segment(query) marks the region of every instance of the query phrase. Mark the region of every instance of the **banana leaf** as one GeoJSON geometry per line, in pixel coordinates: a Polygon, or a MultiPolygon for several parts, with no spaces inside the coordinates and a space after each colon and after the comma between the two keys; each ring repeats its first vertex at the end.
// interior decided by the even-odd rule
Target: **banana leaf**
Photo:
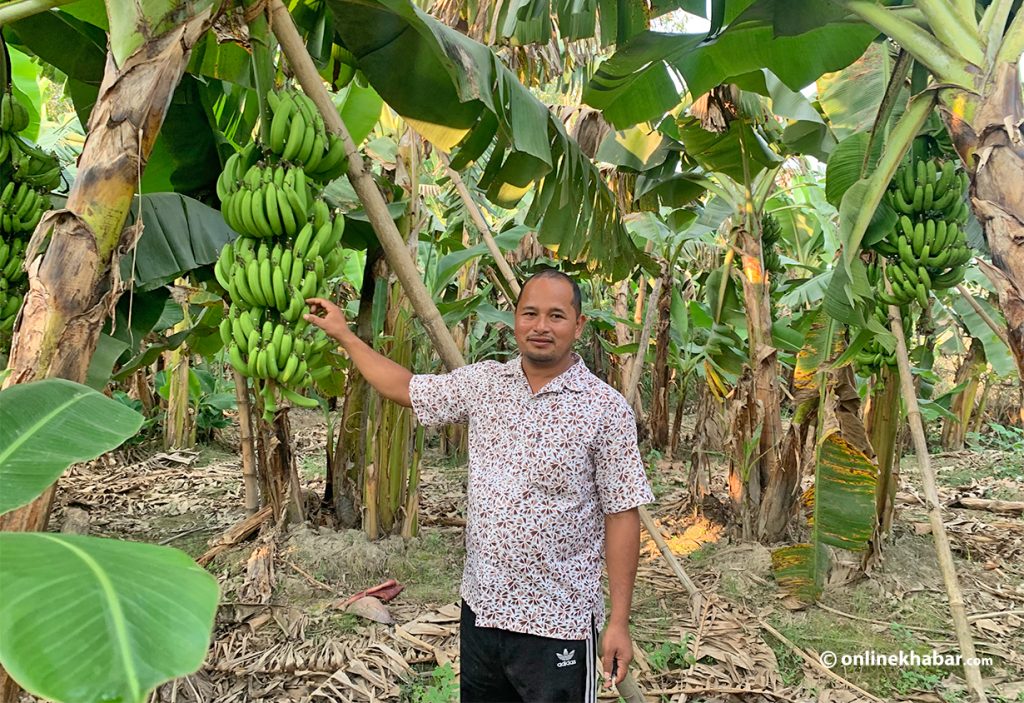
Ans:
{"type": "MultiPolygon", "coordinates": [[[[699,96],[715,86],[756,70],[768,69],[793,91],[799,91],[825,73],[843,68],[859,58],[878,32],[861,22],[851,22],[840,16],[822,16],[820,23],[802,25],[783,35],[776,34],[775,13],[785,9],[777,0],[760,0],[751,5],[712,38],[700,33],[688,34],[642,33],[620,46],[612,57],[601,64],[584,92],[584,102],[602,111],[609,122],[619,128],[656,119],[679,104],[678,77],[692,96],[699,96]]],[[[789,14],[802,14],[804,10],[794,12],[789,2],[789,14]]]]}
{"type": "MultiPolygon", "coordinates": [[[[784,589],[802,601],[811,602],[820,595],[830,562],[826,546],[860,552],[866,549],[875,527],[875,494],[878,477],[878,468],[859,414],[859,398],[850,366],[827,372],[819,370],[819,375],[828,379],[824,412],[820,414],[822,426],[817,446],[814,485],[804,493],[803,504],[809,512],[810,542],[774,550],[772,557],[776,580],[784,589]]],[[[820,328],[812,327],[816,340],[821,338],[820,328]]],[[[805,361],[805,369],[815,362],[808,357],[805,361]]]]}
{"type": "Polygon", "coordinates": [[[143,417],[133,410],[82,385],[61,379],[48,379],[32,383],[15,385],[0,392],[0,470],[0,515],[29,502],[60,476],[71,463],[91,459],[118,446],[140,428],[143,417]]]}
{"type": "MultiPolygon", "coordinates": [[[[150,193],[141,196],[143,231],[133,253],[121,259],[121,274],[123,279],[132,281],[133,290],[144,292],[163,286],[184,274],[215,262],[223,246],[238,236],[225,222],[220,212],[198,201],[176,193],[150,193]]],[[[138,204],[133,204],[131,222],[138,216],[138,204]]]]}
{"type": "Polygon", "coordinates": [[[406,0],[329,0],[337,30],[374,88],[393,109],[437,147],[447,151],[464,144],[479,152],[479,139],[474,139],[476,128],[489,134],[495,125],[482,117],[489,112],[497,118],[495,142],[478,186],[496,205],[511,206],[531,190],[533,199],[524,224],[536,228],[539,242],[557,248],[561,259],[597,261],[613,278],[621,278],[645,259],[627,235],[617,210],[615,198],[594,164],[568,135],[563,123],[524,87],[490,49],[431,18],[406,0]],[[415,80],[409,80],[409,73],[395,67],[415,66],[415,80]]]}

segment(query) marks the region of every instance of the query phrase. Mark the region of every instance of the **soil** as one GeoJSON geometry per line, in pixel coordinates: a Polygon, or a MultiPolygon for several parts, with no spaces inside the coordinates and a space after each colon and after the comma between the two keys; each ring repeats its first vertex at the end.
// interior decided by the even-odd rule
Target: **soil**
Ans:
{"type": "MultiPolygon", "coordinates": [[[[645,534],[634,599],[633,632],[638,654],[632,670],[648,701],[966,701],[967,696],[959,668],[928,666],[892,667],[836,666],[837,680],[806,662],[827,651],[843,654],[957,651],[926,512],[920,505],[904,502],[879,559],[862,572],[857,554],[839,555],[819,605],[796,609],[772,580],[771,546],[739,542],[731,533],[723,469],[712,478],[713,495],[698,508],[686,496],[687,462],[651,455],[651,479],[659,501],[652,511],[670,547],[709,603],[698,613],[653,543],[645,534]]],[[[158,688],[153,701],[457,700],[458,642],[456,603],[463,556],[461,520],[465,496],[465,463],[439,456],[436,449],[428,453],[422,469],[420,534],[407,542],[395,536],[371,543],[361,532],[307,524],[264,529],[257,537],[218,555],[206,567],[221,581],[222,601],[208,658],[198,673],[158,688]],[[348,596],[394,577],[405,589],[385,606],[395,625],[376,624],[340,607],[348,596]],[[258,551],[270,566],[261,571],[251,567],[258,551]]],[[[162,451],[142,444],[72,468],[61,482],[50,529],[85,518],[90,534],[168,544],[199,558],[222,531],[245,518],[236,435],[224,430],[212,445],[192,451],[162,451]]],[[[982,669],[993,701],[1024,701],[1024,519],[987,512],[947,507],[943,514],[979,654],[993,661],[982,669]]],[[[1024,501],[1024,466],[1017,447],[935,455],[944,504],[964,496],[1024,501]]],[[[322,496],[324,431],[321,414],[293,411],[293,434],[303,488],[322,496]]],[[[909,502],[921,491],[913,459],[903,459],[899,491],[909,502]]],[[[601,698],[615,700],[616,694],[602,690],[601,698]]]]}

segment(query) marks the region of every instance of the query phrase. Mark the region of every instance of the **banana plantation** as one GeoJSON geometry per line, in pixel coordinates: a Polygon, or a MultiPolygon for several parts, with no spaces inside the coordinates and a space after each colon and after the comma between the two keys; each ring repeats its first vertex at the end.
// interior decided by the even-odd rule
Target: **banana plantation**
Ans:
{"type": "Polygon", "coordinates": [[[336,302],[361,340],[415,374],[442,374],[479,361],[515,359],[514,310],[524,280],[553,267],[580,285],[585,327],[573,350],[631,405],[654,503],[641,508],[641,551],[630,619],[634,658],[624,681],[597,694],[602,700],[696,702],[1024,701],[1024,83],[1024,11],[1019,0],[517,0],[466,3],[455,0],[187,0],[13,0],[0,4],[0,624],[0,702],[459,701],[459,586],[465,554],[468,427],[421,427],[412,411],[378,395],[336,341],[308,319],[311,297],[336,302]]]}

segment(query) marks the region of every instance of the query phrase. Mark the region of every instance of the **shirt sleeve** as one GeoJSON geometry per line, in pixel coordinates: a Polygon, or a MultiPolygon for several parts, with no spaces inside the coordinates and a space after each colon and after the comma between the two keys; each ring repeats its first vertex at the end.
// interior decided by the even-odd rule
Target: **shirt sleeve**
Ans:
{"type": "Polygon", "coordinates": [[[601,429],[597,434],[592,450],[592,454],[596,472],[595,477],[598,495],[603,513],[607,515],[628,510],[654,501],[654,496],[649,485],[639,450],[634,414],[623,399],[608,410],[601,429]]]}
{"type": "Polygon", "coordinates": [[[419,422],[426,426],[453,423],[467,423],[471,408],[471,400],[474,396],[472,391],[475,375],[472,366],[465,366],[446,374],[426,374],[414,375],[410,381],[409,391],[413,409],[419,422]]]}

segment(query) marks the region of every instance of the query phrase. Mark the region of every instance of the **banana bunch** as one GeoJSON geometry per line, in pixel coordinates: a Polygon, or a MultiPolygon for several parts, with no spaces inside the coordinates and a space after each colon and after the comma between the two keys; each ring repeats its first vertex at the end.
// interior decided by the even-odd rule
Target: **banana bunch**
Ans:
{"type": "Polygon", "coordinates": [[[305,321],[306,298],[326,296],[325,283],[340,272],[345,262],[345,250],[340,246],[345,218],[333,213],[321,196],[322,184],[342,174],[347,166],[342,142],[326,132],[322,118],[309,98],[293,89],[268,94],[269,143],[254,142],[228,159],[216,185],[225,222],[241,235],[223,248],[214,267],[214,276],[232,300],[220,330],[231,364],[240,374],[255,379],[254,388],[263,395],[265,415],[269,420],[276,408],[276,390],[297,406],[315,407],[318,402],[303,396],[301,391],[332,372],[327,354],[333,343],[323,331],[305,321]]]}
{"type": "Polygon", "coordinates": [[[13,180],[46,191],[54,190],[61,185],[62,172],[59,161],[55,155],[47,152],[11,133],[0,134],[0,161],[9,160],[13,180]]]}
{"type": "MultiPolygon", "coordinates": [[[[895,350],[890,351],[886,349],[873,337],[855,356],[853,364],[860,376],[869,377],[878,373],[885,365],[894,369],[897,365],[895,350]]],[[[872,313],[877,321],[885,328],[889,328],[889,321],[886,306],[879,305],[874,308],[872,313]]],[[[875,283],[873,271],[869,270],[869,280],[875,283]]]]}
{"type": "Polygon", "coordinates": [[[781,235],[781,226],[776,218],[770,213],[765,213],[761,219],[762,239],[762,254],[765,273],[781,273],[783,269],[779,256],[777,244],[781,235]]]}
{"type": "Polygon", "coordinates": [[[61,184],[61,168],[56,156],[23,139],[17,134],[28,126],[30,119],[27,109],[9,91],[0,93],[0,347],[7,347],[17,314],[21,306],[27,282],[24,266],[28,238],[50,205],[48,192],[61,184]]]}
{"type": "Polygon", "coordinates": [[[5,178],[47,191],[57,188],[61,182],[61,170],[59,161],[55,155],[45,151],[16,135],[28,126],[30,119],[27,109],[8,91],[0,95],[0,170],[5,178]]]}
{"type": "Polygon", "coordinates": [[[252,238],[241,237],[223,248],[214,267],[215,276],[235,304],[247,308],[264,308],[276,310],[285,321],[295,324],[299,321],[305,308],[304,300],[318,294],[327,278],[335,276],[344,262],[344,250],[337,246],[343,233],[343,217],[339,216],[332,220],[328,219],[317,229],[312,222],[306,223],[292,245],[277,243],[271,246],[263,240],[257,246],[252,238]]]}
{"type": "Polygon", "coordinates": [[[7,333],[13,329],[16,316],[22,302],[23,293],[20,289],[24,276],[23,270],[25,242],[21,239],[14,239],[9,243],[0,241],[0,334],[7,333]]]}
{"type": "Polygon", "coordinates": [[[327,132],[323,119],[312,100],[302,92],[289,89],[280,92],[272,91],[267,94],[268,104],[273,114],[269,130],[269,150],[283,161],[302,166],[308,178],[321,183],[332,181],[347,171],[347,162],[343,140],[327,132]]]}
{"type": "Polygon", "coordinates": [[[27,110],[14,96],[12,92],[4,92],[0,100],[0,131],[7,132],[19,132],[25,129],[29,124],[30,120],[30,116],[27,110]]]}
{"type": "Polygon", "coordinates": [[[305,321],[290,328],[281,322],[273,320],[264,309],[240,310],[232,304],[227,315],[220,325],[220,334],[228,353],[229,362],[240,374],[252,378],[273,380],[277,381],[286,397],[297,404],[307,407],[316,407],[317,402],[291,390],[308,388],[312,381],[309,371],[311,362],[330,346],[331,342],[320,329],[310,337],[304,334],[309,328],[305,321]]]}
{"type": "Polygon", "coordinates": [[[951,288],[961,281],[973,252],[967,244],[964,229],[969,214],[965,196],[969,181],[968,177],[949,160],[940,165],[933,159],[902,166],[893,179],[886,197],[900,215],[896,227],[883,239],[873,245],[873,249],[889,260],[883,272],[892,290],[892,296],[887,293],[883,277],[878,277],[877,292],[881,303],[901,305],[914,301],[926,309],[931,290],[951,288]]]}
{"type": "Polygon", "coordinates": [[[11,235],[34,230],[43,214],[49,207],[49,200],[47,196],[23,182],[19,184],[9,180],[0,193],[0,232],[11,235]]]}
{"type": "Polygon", "coordinates": [[[308,220],[313,202],[304,170],[300,167],[286,167],[279,162],[275,167],[258,162],[252,165],[239,177],[233,172],[227,179],[223,176],[244,162],[231,163],[234,156],[229,159],[224,172],[218,180],[217,190],[222,202],[222,213],[229,226],[242,235],[259,239],[267,239],[279,236],[295,237],[308,220]]]}
{"type": "Polygon", "coordinates": [[[948,160],[940,164],[934,159],[916,161],[912,166],[906,164],[900,167],[890,185],[887,196],[892,207],[899,213],[918,218],[945,219],[952,222],[965,223],[968,215],[968,206],[964,196],[969,185],[969,178],[965,172],[957,169],[954,162],[948,160]]]}

